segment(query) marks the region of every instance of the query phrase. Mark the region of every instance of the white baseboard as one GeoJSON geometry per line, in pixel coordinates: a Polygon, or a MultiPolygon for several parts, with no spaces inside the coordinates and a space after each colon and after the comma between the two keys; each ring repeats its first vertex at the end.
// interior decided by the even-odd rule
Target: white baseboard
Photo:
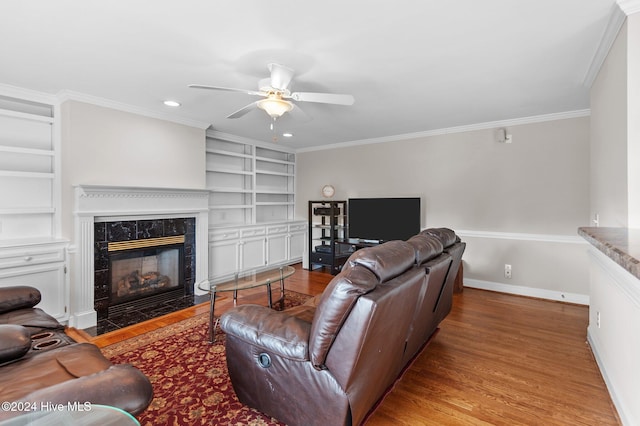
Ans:
{"type": "Polygon", "coordinates": [[[617,413],[623,425],[629,425],[633,424],[628,413],[627,412],[623,403],[617,394],[615,388],[607,371],[605,363],[602,358],[601,353],[601,345],[594,333],[591,332],[591,327],[587,327],[587,340],[591,349],[612,401],[617,411],[617,413]]]}
{"type": "Polygon", "coordinates": [[[89,310],[91,311],[78,312],[70,316],[69,321],[69,326],[74,327],[78,329],[85,329],[91,327],[97,326],[97,312],[94,310],[89,310]]]}
{"type": "Polygon", "coordinates": [[[467,287],[518,295],[565,302],[585,305],[589,305],[589,295],[577,294],[529,287],[513,285],[509,285],[495,282],[464,278],[464,286],[467,287]]]}

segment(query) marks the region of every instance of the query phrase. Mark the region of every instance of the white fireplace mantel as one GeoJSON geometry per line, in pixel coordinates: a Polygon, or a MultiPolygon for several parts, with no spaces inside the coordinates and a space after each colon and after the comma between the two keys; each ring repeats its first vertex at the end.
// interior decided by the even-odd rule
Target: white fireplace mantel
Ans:
{"type": "Polygon", "coordinates": [[[208,272],[208,202],[209,194],[208,190],[188,189],[132,187],[92,185],[76,185],[75,190],[74,223],[74,244],[70,253],[73,257],[73,272],[71,284],[71,306],[69,325],[81,329],[96,326],[97,316],[94,306],[94,224],[97,218],[101,221],[112,220],[162,219],[184,217],[194,217],[196,222],[196,262],[195,279],[196,283],[207,278],[208,272]]]}

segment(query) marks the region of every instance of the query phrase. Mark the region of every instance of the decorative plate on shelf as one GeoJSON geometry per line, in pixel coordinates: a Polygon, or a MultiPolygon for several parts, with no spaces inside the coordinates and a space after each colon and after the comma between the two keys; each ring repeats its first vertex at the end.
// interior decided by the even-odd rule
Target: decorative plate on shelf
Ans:
{"type": "Polygon", "coordinates": [[[324,185],[322,188],[322,193],[323,197],[328,198],[330,198],[334,196],[335,192],[335,188],[331,185],[324,185]]]}

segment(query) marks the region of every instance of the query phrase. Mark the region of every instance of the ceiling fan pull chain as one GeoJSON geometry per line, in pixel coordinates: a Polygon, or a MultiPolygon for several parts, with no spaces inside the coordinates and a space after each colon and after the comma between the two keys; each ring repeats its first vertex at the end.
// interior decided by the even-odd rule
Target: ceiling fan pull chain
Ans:
{"type": "Polygon", "coordinates": [[[274,116],[273,120],[270,125],[270,129],[272,132],[273,133],[272,138],[272,142],[276,143],[278,142],[278,138],[276,130],[276,122],[277,118],[275,117],[274,116]]]}

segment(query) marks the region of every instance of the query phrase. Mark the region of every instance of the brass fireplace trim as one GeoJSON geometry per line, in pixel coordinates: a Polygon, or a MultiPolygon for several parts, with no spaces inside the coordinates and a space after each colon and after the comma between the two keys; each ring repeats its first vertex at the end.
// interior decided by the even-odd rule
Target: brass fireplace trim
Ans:
{"type": "Polygon", "coordinates": [[[184,234],[179,236],[162,237],[146,239],[108,243],[108,252],[121,251],[125,250],[145,248],[162,246],[176,244],[184,244],[185,240],[184,234]]]}

